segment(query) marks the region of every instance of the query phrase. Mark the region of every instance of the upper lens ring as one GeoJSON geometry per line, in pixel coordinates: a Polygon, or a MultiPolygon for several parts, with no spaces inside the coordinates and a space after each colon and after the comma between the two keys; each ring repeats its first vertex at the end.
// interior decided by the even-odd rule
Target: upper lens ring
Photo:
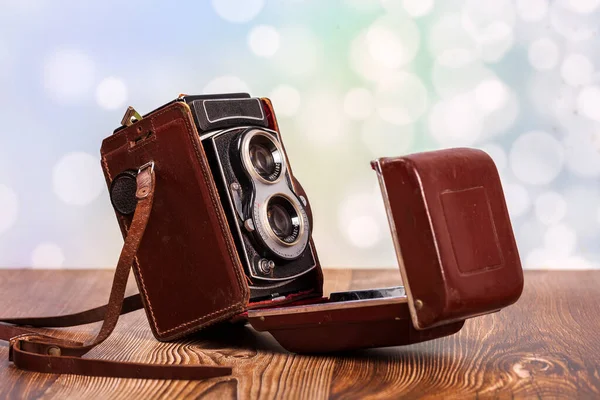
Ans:
{"type": "Polygon", "coordinates": [[[283,152],[279,144],[272,135],[264,131],[258,130],[252,130],[243,137],[241,147],[241,153],[244,165],[246,169],[252,177],[266,184],[272,184],[278,182],[284,175],[285,164],[284,159],[283,152]]]}

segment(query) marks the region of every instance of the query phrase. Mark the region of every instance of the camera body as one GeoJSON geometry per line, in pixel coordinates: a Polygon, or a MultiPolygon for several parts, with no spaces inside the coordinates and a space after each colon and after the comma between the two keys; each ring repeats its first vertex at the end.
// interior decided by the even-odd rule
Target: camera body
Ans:
{"type": "Polygon", "coordinates": [[[314,245],[311,240],[312,223],[306,195],[298,193],[295,188],[301,186],[292,176],[289,162],[277,131],[270,129],[261,101],[246,94],[233,94],[225,96],[182,96],[181,100],[190,106],[200,137],[240,259],[249,283],[251,301],[280,297],[299,289],[293,281],[317,267],[314,245]]]}

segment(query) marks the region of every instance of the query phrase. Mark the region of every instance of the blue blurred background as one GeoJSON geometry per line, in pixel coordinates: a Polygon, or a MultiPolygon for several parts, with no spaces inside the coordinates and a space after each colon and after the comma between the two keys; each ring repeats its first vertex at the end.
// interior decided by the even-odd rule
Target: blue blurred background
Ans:
{"type": "Polygon", "coordinates": [[[453,146],[481,147],[494,158],[500,170],[522,258],[527,268],[597,268],[600,264],[600,191],[597,184],[600,173],[600,0],[363,0],[311,1],[221,0],[184,2],[107,0],[100,2],[33,0],[0,0],[0,267],[112,267],[116,262],[122,241],[99,167],[100,141],[117,127],[127,104],[144,113],[184,93],[243,91],[272,98],[294,169],[309,195],[315,215],[314,238],[324,266],[394,267],[396,262],[376,178],[368,163],[374,158],[453,146]]]}

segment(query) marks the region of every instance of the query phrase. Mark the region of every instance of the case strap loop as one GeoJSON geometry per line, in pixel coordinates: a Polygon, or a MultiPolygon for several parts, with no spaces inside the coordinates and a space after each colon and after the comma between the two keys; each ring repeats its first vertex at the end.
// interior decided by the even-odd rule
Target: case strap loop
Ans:
{"type": "Polygon", "coordinates": [[[154,163],[148,163],[141,167],[136,179],[137,188],[136,192],[137,202],[132,222],[117,264],[108,303],[103,306],[73,314],[58,316],[34,318],[0,318],[0,339],[9,341],[9,358],[19,369],[46,373],[69,374],[126,378],[177,379],[191,380],[230,375],[232,369],[228,367],[196,365],[155,365],[80,358],[108,338],[113,331],[120,315],[143,308],[139,294],[124,298],[128,277],[150,216],[154,198],[155,186],[154,163]],[[94,339],[84,343],[55,338],[17,325],[26,325],[32,327],[64,327],[85,324],[102,320],[103,324],[94,339]]]}

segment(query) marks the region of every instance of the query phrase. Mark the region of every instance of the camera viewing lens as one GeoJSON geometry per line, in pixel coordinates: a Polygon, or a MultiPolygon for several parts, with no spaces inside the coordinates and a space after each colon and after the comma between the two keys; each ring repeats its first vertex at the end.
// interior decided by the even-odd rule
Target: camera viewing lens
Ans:
{"type": "Polygon", "coordinates": [[[276,165],[272,154],[264,145],[257,143],[251,143],[249,148],[250,158],[253,165],[257,172],[264,178],[266,178],[272,175],[276,172],[276,165]]]}
{"type": "Polygon", "coordinates": [[[268,183],[276,182],[281,175],[283,166],[283,158],[280,150],[273,138],[271,138],[269,134],[259,131],[250,136],[247,146],[247,154],[250,164],[254,171],[260,178],[268,183]]]}
{"type": "Polygon", "coordinates": [[[267,217],[270,229],[277,237],[279,239],[285,243],[290,244],[294,243],[299,237],[301,229],[301,218],[295,208],[287,198],[280,196],[274,196],[269,201],[267,207],[267,217]]]}

